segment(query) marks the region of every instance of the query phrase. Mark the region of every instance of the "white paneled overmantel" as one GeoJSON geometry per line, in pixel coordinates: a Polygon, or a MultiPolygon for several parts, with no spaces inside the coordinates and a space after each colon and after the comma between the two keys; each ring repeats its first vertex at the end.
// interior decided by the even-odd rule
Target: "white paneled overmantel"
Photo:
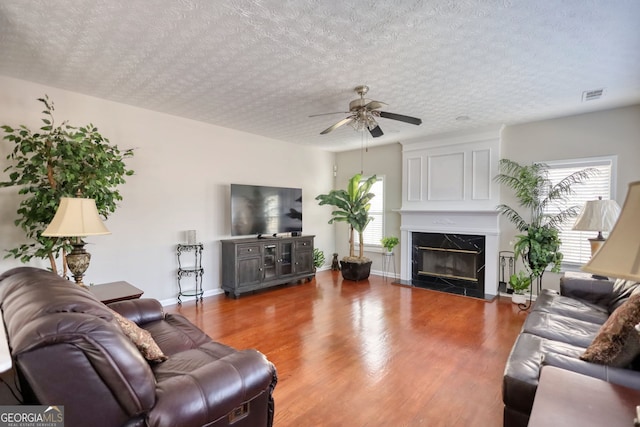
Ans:
{"type": "Polygon", "coordinates": [[[498,277],[499,225],[496,207],[500,202],[499,186],[493,179],[498,173],[500,154],[500,138],[502,127],[471,133],[441,136],[426,140],[403,143],[403,163],[401,225],[401,280],[411,281],[412,272],[412,233],[449,233],[484,236],[486,244],[485,294],[497,295],[498,277]]]}
{"type": "Polygon", "coordinates": [[[402,189],[403,193],[402,210],[494,210],[499,201],[499,185],[492,179],[498,172],[501,127],[493,130],[470,134],[442,136],[427,140],[403,143],[403,174],[402,189]]]}

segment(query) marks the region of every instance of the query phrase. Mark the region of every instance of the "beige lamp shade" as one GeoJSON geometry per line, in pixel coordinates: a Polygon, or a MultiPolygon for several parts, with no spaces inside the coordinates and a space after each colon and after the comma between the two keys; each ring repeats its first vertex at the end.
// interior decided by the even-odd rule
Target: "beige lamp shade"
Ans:
{"type": "Polygon", "coordinates": [[[43,236],[54,237],[73,237],[111,234],[104,224],[100,217],[96,207],[95,200],[86,198],[61,198],[60,204],[52,221],[42,234],[43,236]]]}
{"type": "Polygon", "coordinates": [[[587,201],[583,209],[575,223],[572,229],[579,231],[590,231],[607,232],[612,230],[620,213],[620,208],[615,200],[604,200],[600,199],[598,200],[587,201]]]}
{"type": "Polygon", "coordinates": [[[583,268],[584,271],[609,277],[640,281],[640,181],[630,184],[627,196],[618,220],[605,243],[602,247],[583,268]]]}

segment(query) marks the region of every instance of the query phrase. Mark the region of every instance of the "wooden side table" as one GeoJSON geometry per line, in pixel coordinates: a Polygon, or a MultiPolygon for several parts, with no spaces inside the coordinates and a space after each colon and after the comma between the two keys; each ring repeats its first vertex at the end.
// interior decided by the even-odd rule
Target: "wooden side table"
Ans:
{"type": "Polygon", "coordinates": [[[108,304],[114,302],[140,298],[144,292],[125,281],[119,281],[102,284],[100,284],[88,287],[89,291],[104,304],[108,304]]]}
{"type": "Polygon", "coordinates": [[[640,404],[640,390],[628,388],[574,372],[546,365],[542,370],[528,426],[533,427],[572,427],[576,426],[585,427],[614,427],[618,426],[633,427],[636,415],[635,407],[640,404]]]}

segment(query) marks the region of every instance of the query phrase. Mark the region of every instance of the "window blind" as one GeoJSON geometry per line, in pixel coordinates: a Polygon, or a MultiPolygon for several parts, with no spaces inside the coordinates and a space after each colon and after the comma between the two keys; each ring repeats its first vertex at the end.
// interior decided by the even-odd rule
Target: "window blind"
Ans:
{"type": "MultiPolygon", "coordinates": [[[[384,182],[382,177],[379,177],[372,186],[370,192],[374,193],[375,197],[371,201],[371,207],[369,211],[369,214],[373,219],[366,228],[363,234],[364,244],[367,246],[381,246],[380,240],[382,239],[384,231],[384,182]]],[[[359,235],[355,232],[355,240],[356,244],[359,244],[359,235]]],[[[364,182],[367,179],[363,179],[364,182]]]]}
{"type": "MultiPolygon", "coordinates": [[[[556,184],[571,174],[587,167],[597,169],[597,174],[582,183],[571,186],[574,192],[564,204],[557,203],[547,208],[544,214],[553,214],[572,206],[578,206],[580,211],[588,200],[596,200],[599,196],[606,200],[611,198],[612,181],[614,161],[610,158],[592,159],[547,163],[549,167],[549,178],[552,183],[556,184]]],[[[561,240],[561,251],[563,255],[563,264],[576,265],[582,265],[589,261],[592,253],[588,239],[597,237],[597,232],[572,231],[576,217],[564,222],[559,228],[559,236],[561,240]]]]}

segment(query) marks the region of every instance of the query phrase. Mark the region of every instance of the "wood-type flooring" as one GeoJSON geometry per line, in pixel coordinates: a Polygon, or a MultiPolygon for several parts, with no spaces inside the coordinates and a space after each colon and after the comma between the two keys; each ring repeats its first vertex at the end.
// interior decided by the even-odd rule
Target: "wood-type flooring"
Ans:
{"type": "Polygon", "coordinates": [[[434,291],[403,286],[373,275],[367,281],[355,282],[343,281],[339,272],[322,271],[311,281],[270,290],[233,299],[221,295],[205,298],[201,305],[191,301],[165,308],[167,312],[181,312],[215,340],[239,349],[256,348],[276,365],[279,381],[275,390],[275,427],[358,426],[502,426],[501,384],[505,362],[526,315],[504,297],[491,302],[434,291]]]}

